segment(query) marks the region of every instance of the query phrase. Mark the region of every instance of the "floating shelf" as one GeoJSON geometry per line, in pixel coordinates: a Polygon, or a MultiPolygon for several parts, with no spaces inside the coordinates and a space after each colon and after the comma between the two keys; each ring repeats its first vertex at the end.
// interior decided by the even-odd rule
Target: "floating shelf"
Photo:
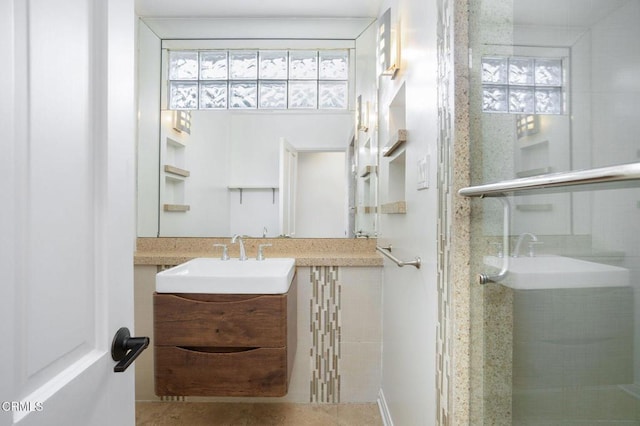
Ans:
{"type": "Polygon", "coordinates": [[[377,166],[373,165],[368,165],[363,168],[360,173],[360,177],[364,178],[368,177],[371,173],[376,173],[377,171],[377,166]]]}
{"type": "Polygon", "coordinates": [[[173,146],[177,148],[183,148],[186,146],[185,143],[169,137],[167,137],[166,140],[167,145],[169,145],[173,146]]]}
{"type": "Polygon", "coordinates": [[[228,188],[230,190],[245,190],[243,189],[252,190],[274,190],[279,188],[279,186],[277,185],[229,185],[228,188]]]}
{"type": "Polygon", "coordinates": [[[403,129],[399,129],[386,146],[382,150],[384,157],[388,157],[392,155],[394,151],[407,141],[407,130],[403,129]]]}
{"type": "Polygon", "coordinates": [[[406,201],[396,201],[398,202],[387,203],[381,205],[381,214],[406,214],[407,210],[406,205],[406,201]]]}
{"type": "Polygon", "coordinates": [[[164,172],[184,177],[188,177],[190,176],[190,172],[186,170],[173,166],[169,165],[165,165],[164,168],[164,172]]]}
{"type": "Polygon", "coordinates": [[[367,214],[376,213],[377,211],[377,207],[375,206],[358,206],[356,210],[357,213],[362,213],[367,214]]]}
{"type": "Polygon", "coordinates": [[[520,149],[527,149],[538,146],[547,145],[549,144],[548,140],[541,140],[543,141],[528,142],[524,142],[520,143],[520,149]]]}
{"type": "Polygon", "coordinates": [[[516,176],[519,178],[524,178],[548,174],[554,171],[552,167],[542,167],[544,168],[539,168],[521,171],[520,172],[516,172],[516,176]]]}
{"type": "Polygon", "coordinates": [[[551,204],[520,204],[515,206],[518,211],[525,212],[539,212],[552,211],[553,209],[553,205],[551,204]]]}
{"type": "Polygon", "coordinates": [[[164,204],[163,208],[165,212],[186,212],[190,210],[190,206],[188,205],[174,204],[164,204]]]}

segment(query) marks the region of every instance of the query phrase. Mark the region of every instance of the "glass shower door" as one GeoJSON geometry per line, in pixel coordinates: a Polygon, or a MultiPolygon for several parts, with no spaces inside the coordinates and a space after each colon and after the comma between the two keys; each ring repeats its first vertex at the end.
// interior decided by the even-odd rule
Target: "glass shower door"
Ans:
{"type": "MultiPolygon", "coordinates": [[[[619,182],[518,191],[511,189],[472,201],[472,271],[485,277],[486,285],[472,278],[472,421],[476,424],[509,425],[586,425],[599,424],[640,425],[640,183],[634,175],[619,182]]],[[[596,169],[615,174],[626,165],[640,163],[640,0],[511,0],[470,0],[470,86],[472,185],[479,186],[498,182],[516,186],[548,177],[553,180],[567,178],[571,172],[596,169]]]]}

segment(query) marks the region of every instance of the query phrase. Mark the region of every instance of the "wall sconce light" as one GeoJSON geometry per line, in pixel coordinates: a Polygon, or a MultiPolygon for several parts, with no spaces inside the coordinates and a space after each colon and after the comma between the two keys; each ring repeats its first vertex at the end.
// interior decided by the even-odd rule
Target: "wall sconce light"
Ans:
{"type": "Polygon", "coordinates": [[[360,131],[367,132],[369,128],[369,101],[362,103],[362,97],[360,94],[357,98],[357,130],[360,131]]]}
{"type": "Polygon", "coordinates": [[[190,134],[191,122],[191,112],[182,110],[174,110],[173,113],[173,127],[176,131],[185,133],[190,134]]]}
{"type": "Polygon", "coordinates": [[[400,66],[400,43],[399,24],[393,29],[391,25],[391,9],[387,9],[379,20],[378,35],[378,61],[380,68],[379,75],[391,76],[392,79],[395,78],[400,66]]]}
{"type": "Polygon", "coordinates": [[[516,115],[516,126],[517,138],[519,139],[525,136],[529,136],[538,133],[540,129],[540,121],[538,115],[516,115]]]}

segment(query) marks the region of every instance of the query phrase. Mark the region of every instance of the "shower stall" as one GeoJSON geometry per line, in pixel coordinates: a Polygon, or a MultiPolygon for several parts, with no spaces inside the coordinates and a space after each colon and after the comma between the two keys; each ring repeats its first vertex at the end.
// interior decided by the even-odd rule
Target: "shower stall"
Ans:
{"type": "Polygon", "coordinates": [[[640,0],[469,0],[469,85],[471,185],[459,193],[471,198],[471,419],[473,425],[640,425],[640,0]]]}

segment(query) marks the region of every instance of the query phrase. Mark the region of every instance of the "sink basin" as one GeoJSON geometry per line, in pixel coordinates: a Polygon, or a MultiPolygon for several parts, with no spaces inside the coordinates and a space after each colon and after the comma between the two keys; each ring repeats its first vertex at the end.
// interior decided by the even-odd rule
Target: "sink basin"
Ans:
{"type": "Polygon", "coordinates": [[[252,259],[241,261],[237,259],[232,259],[225,261],[214,258],[197,258],[161,272],[156,275],[156,291],[160,293],[197,293],[220,294],[282,294],[287,293],[295,272],[295,258],[272,258],[259,261],[252,259]]]}
{"type": "MultiPolygon", "coordinates": [[[[624,268],[561,256],[545,255],[545,256],[509,258],[508,274],[501,284],[516,289],[556,289],[606,287],[620,287],[629,286],[629,271],[624,268]]],[[[493,256],[486,256],[484,260],[485,265],[501,269],[504,259],[493,256]]]]}

